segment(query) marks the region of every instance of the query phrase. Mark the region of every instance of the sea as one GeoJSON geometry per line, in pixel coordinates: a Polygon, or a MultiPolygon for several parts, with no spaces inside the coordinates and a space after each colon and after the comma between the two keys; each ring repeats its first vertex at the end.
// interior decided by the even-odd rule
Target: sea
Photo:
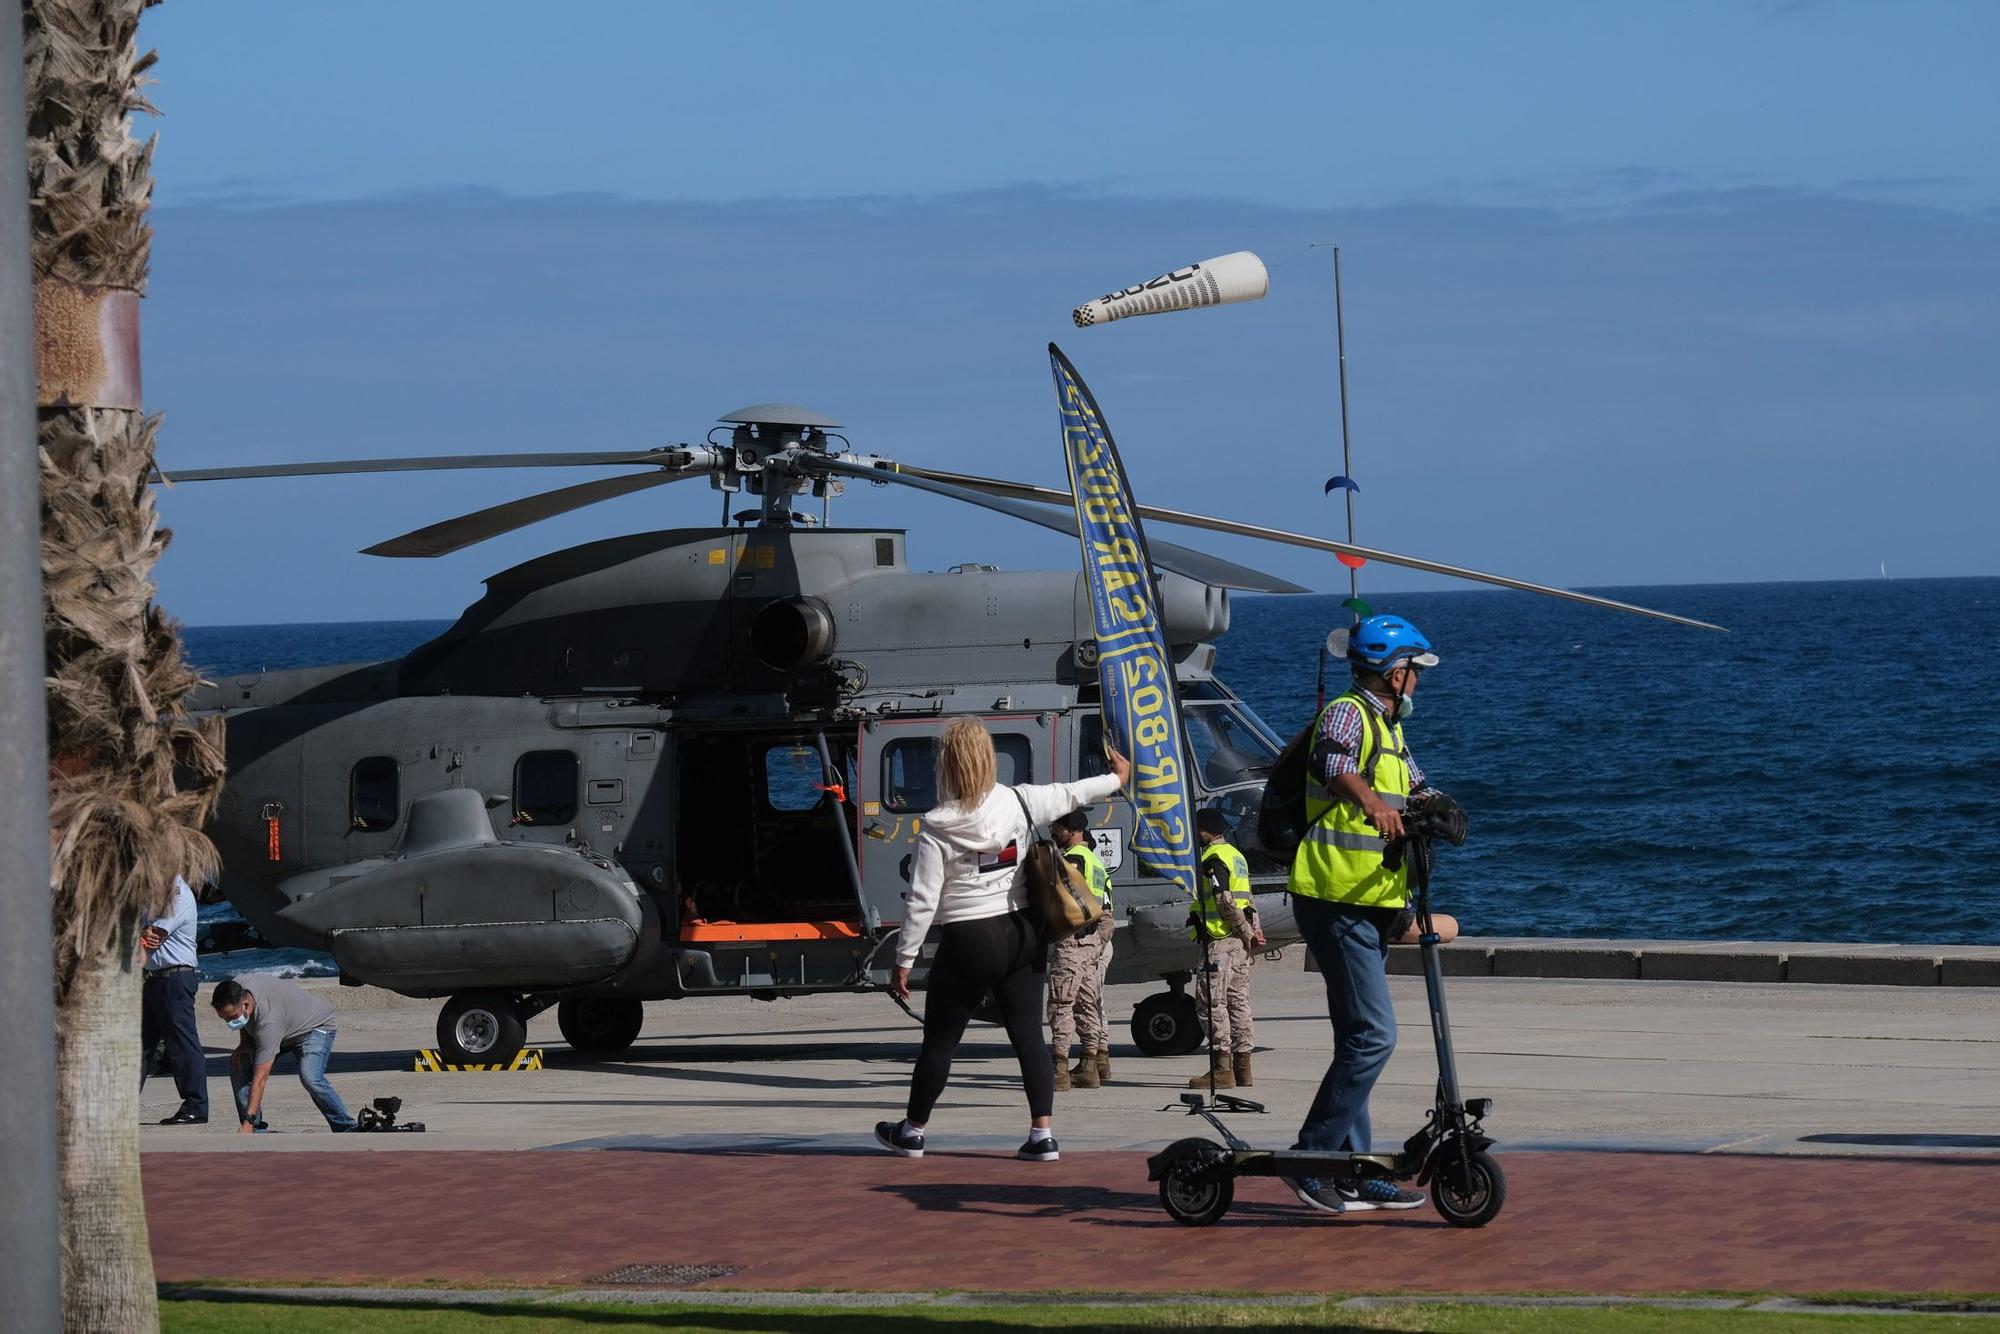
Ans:
{"type": "MultiPolygon", "coordinates": [[[[1431,783],[1457,797],[1471,816],[1468,842],[1440,852],[1433,893],[1469,935],[2000,944],[2000,577],[1594,588],[1586,591],[1723,625],[1720,634],[1520,593],[1490,590],[1379,594],[1360,588],[1374,610],[1407,616],[1433,640],[1442,662],[1423,676],[1405,739],[1431,783]]],[[[1319,691],[1325,634],[1349,619],[1337,596],[1237,597],[1215,670],[1282,737],[1310,723],[1319,691]]],[[[187,655],[208,675],[394,658],[443,631],[448,620],[187,627],[187,655]]],[[[241,951],[207,960],[207,971],[332,972],[327,959],[300,951],[241,951]]],[[[1344,686],[1344,667],[1330,663],[1326,690],[1344,686]]],[[[205,918],[233,915],[225,903],[204,908],[205,918]]]]}

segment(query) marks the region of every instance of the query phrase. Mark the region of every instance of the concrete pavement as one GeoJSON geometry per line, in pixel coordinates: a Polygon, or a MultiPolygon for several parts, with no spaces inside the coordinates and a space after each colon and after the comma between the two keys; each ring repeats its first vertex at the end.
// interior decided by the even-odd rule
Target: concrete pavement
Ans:
{"type": "MultiPolygon", "coordinates": [[[[1489,1125],[1505,1149],[1576,1147],[1774,1153],[2000,1153],[2000,990],[1984,988],[1565,980],[1472,976],[1448,984],[1465,1090],[1498,1100],[1489,1125]]],[[[212,1120],[207,1127],[144,1128],[146,1152],[336,1150],[344,1152],[565,1147],[864,1147],[874,1121],[900,1115],[917,1028],[882,995],[832,996],[765,1003],[739,998],[650,1003],[641,1040],[619,1061],[586,1060],[570,1055],[548,1013],[530,1023],[530,1041],[546,1049],[550,1068],[516,1074],[412,1074],[411,1053],[432,1044],[437,1004],[312,981],[332,998],[341,1020],[332,1078],[352,1109],[391,1093],[430,1131],[426,1135],[330,1137],[283,1060],[265,1102],[275,1135],[236,1136],[222,1056],[234,1040],[203,1005],[199,1016],[210,1051],[212,1120]]],[[[1258,1097],[1272,1114],[1242,1120],[1237,1132],[1258,1142],[1288,1142],[1327,1062],[1330,1036],[1316,977],[1301,971],[1296,953],[1255,969],[1258,1097]]],[[[1154,1148],[1195,1129],[1171,1105],[1203,1058],[1146,1058],[1121,1039],[1107,1088],[1058,1095],[1057,1130],[1068,1150],[1154,1148]]],[[[974,1025],[931,1129],[938,1148],[1013,1148],[1026,1121],[1015,1064],[999,1029],[974,1025]]],[[[1420,979],[1391,979],[1403,1038],[1374,1100],[1378,1134],[1397,1141],[1418,1124],[1431,1098],[1434,1064],[1420,979]]],[[[149,1124],[176,1106],[171,1080],[152,1080],[141,1101],[149,1124]]],[[[1115,1034],[1149,987],[1111,988],[1115,1034]]]]}

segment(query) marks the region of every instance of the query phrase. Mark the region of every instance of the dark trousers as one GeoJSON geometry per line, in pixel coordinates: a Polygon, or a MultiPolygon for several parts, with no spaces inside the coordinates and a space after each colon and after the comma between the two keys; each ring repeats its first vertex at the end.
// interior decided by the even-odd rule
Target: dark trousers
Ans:
{"type": "Polygon", "coordinates": [[[164,1037],[168,1065],[182,1100],[181,1110],[204,1117],[208,1114],[208,1096],[205,1071],[205,1058],[196,1022],[195,1005],[200,979],[197,971],[189,969],[145,975],[142,992],[141,1085],[145,1083],[148,1062],[155,1043],[164,1037]]]}
{"type": "Polygon", "coordinates": [[[1053,1113],[1053,1067],[1042,1029],[1046,976],[1046,942],[1041,929],[1022,911],[934,928],[941,941],[928,976],[922,1045],[913,1076],[906,1117],[915,1125],[925,1125],[947,1082],[952,1058],[974,1011],[991,991],[1020,1065],[1032,1118],[1053,1113]]]}

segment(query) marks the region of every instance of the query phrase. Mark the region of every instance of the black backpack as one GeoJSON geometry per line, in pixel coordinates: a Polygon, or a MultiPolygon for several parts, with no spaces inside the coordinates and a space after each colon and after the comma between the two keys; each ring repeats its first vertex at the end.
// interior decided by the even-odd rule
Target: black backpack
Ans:
{"type": "Polygon", "coordinates": [[[1289,865],[1307,831],[1306,782],[1315,724],[1309,722],[1287,744],[1267,777],[1258,812],[1256,835],[1264,853],[1289,865]]]}

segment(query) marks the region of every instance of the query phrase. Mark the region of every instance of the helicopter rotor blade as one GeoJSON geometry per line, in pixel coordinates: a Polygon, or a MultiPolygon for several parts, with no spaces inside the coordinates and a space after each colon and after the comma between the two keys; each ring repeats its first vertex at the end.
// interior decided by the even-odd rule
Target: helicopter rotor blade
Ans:
{"type": "MultiPolygon", "coordinates": [[[[899,484],[992,510],[1076,538],[1078,531],[1074,513],[1055,512],[917,475],[917,470],[905,469],[899,472],[833,458],[815,460],[817,465],[842,475],[872,481],[899,484]]],[[[1216,587],[1273,593],[1302,593],[1310,590],[1280,578],[1194,550],[1168,543],[1148,542],[1156,566],[1216,587]]]]}
{"type": "Polygon", "coordinates": [[[389,557],[438,557],[574,509],[706,473],[705,469],[698,471],[652,471],[609,478],[546,491],[435,523],[362,549],[362,554],[389,557]]]}
{"type": "MultiPolygon", "coordinates": [[[[1338,541],[1189,512],[1139,505],[1134,508],[1141,518],[1363,558],[1367,560],[1534,593],[1704,629],[1727,633],[1726,627],[1636,605],[1486,572],[1338,541]]],[[[1067,490],[885,462],[876,471],[888,471],[986,494],[1074,508],[1073,495],[1067,490]]]]}
{"type": "Polygon", "coordinates": [[[217,468],[154,470],[149,481],[171,483],[323,475],[383,473],[404,471],[591,466],[682,466],[690,451],[684,447],[666,446],[647,451],[588,451],[404,457],[288,463],[217,468]]]}

